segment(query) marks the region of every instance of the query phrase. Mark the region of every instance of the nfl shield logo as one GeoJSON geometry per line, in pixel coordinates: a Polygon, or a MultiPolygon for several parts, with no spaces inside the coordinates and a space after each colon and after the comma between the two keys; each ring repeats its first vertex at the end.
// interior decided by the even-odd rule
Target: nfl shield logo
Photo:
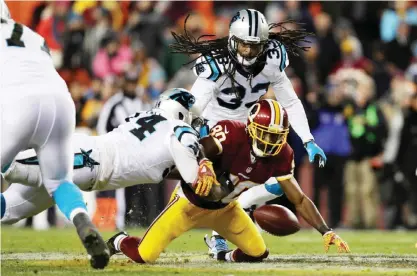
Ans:
{"type": "Polygon", "coordinates": [[[246,170],[246,173],[250,173],[252,171],[252,167],[248,167],[246,170]]]}

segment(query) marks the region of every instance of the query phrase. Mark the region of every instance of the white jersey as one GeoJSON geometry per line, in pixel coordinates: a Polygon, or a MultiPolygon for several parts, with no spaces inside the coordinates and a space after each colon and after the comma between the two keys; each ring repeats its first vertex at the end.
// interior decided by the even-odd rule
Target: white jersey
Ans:
{"type": "Polygon", "coordinates": [[[11,19],[1,19],[0,30],[0,68],[1,82],[2,86],[16,85],[20,85],[23,79],[25,84],[45,82],[45,78],[59,76],[55,69],[50,55],[49,50],[43,37],[22,24],[16,22],[11,19]]]}
{"type": "MultiPolygon", "coordinates": [[[[109,155],[106,159],[110,161],[103,170],[101,177],[105,187],[124,187],[137,184],[146,183],[160,183],[176,165],[194,166],[192,164],[179,164],[180,160],[175,160],[177,151],[175,143],[180,143],[187,152],[191,155],[195,162],[199,152],[198,135],[191,127],[182,121],[178,120],[168,119],[159,111],[154,109],[150,111],[137,113],[133,116],[127,118],[127,123],[121,125],[109,133],[99,138],[104,144],[109,155]]],[[[103,184],[99,184],[96,189],[102,189],[103,184]]]]}
{"type": "MultiPolygon", "coordinates": [[[[74,162],[74,183],[81,189],[85,191],[98,190],[110,190],[140,184],[161,182],[176,165],[183,178],[191,182],[197,177],[199,147],[197,134],[189,125],[179,120],[168,119],[161,111],[155,109],[150,111],[137,113],[130,117],[126,118],[126,122],[107,134],[99,136],[89,136],[82,134],[75,134],[73,140],[74,162]]],[[[5,178],[10,182],[19,183],[35,187],[39,187],[41,183],[40,171],[36,155],[32,149],[18,155],[16,160],[5,174],[5,178]]]]}
{"type": "Polygon", "coordinates": [[[193,108],[193,112],[209,120],[212,124],[221,120],[227,119],[240,121],[246,124],[248,109],[265,94],[271,85],[276,98],[287,111],[289,115],[290,123],[305,143],[313,138],[310,131],[304,109],[294,90],[290,81],[286,75],[284,70],[289,64],[287,53],[283,44],[276,40],[271,40],[264,46],[266,47],[265,54],[260,59],[259,64],[254,67],[252,78],[249,74],[242,66],[237,65],[234,76],[235,82],[233,87],[232,82],[225,72],[230,65],[229,57],[213,59],[205,56],[201,57],[197,60],[193,70],[198,77],[196,81],[191,89],[191,93],[196,97],[196,102],[193,108]]]}

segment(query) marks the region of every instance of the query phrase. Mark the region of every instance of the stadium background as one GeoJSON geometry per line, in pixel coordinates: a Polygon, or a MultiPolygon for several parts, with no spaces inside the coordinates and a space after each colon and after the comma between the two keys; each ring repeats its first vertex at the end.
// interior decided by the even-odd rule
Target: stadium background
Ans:
{"type": "MultiPolygon", "coordinates": [[[[137,99],[145,105],[151,105],[164,89],[174,87],[190,88],[195,78],[188,66],[182,66],[191,59],[185,56],[170,53],[168,46],[172,39],[170,31],[182,32],[186,14],[192,14],[186,26],[196,38],[202,34],[228,35],[228,21],[235,12],[244,8],[254,8],[264,13],[269,23],[292,19],[304,23],[304,28],[316,34],[309,38],[311,49],[297,57],[290,57],[290,65],[286,72],[305,107],[311,128],[318,144],[323,148],[328,156],[327,169],[315,169],[308,163],[302,144],[293,132],[289,140],[296,153],[296,177],[304,191],[314,200],[332,228],[417,228],[417,157],[417,24],[417,2],[294,2],[223,2],[219,1],[189,2],[73,1],[30,1],[6,1],[15,20],[30,26],[45,38],[50,48],[57,69],[66,81],[77,107],[77,131],[95,134],[97,122],[104,104],[110,97],[124,88],[127,72],[135,79],[137,99]]],[[[126,224],[147,226],[164,206],[175,183],[144,185],[127,190],[126,224]]],[[[111,193],[91,198],[95,221],[101,228],[115,228],[116,201],[111,193]]],[[[62,221],[56,221],[50,209],[49,222],[61,226],[62,221]]],[[[39,219],[46,220],[46,212],[39,219]]]]}

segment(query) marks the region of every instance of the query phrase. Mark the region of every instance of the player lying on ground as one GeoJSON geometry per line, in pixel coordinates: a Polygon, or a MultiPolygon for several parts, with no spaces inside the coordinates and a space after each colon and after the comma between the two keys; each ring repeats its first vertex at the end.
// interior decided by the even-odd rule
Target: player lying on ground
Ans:
{"type": "MultiPolygon", "coordinates": [[[[198,195],[208,195],[212,185],[217,184],[211,163],[208,159],[198,157],[200,153],[197,132],[188,125],[189,119],[189,108],[194,104],[194,97],[184,89],[172,89],[162,93],[156,107],[149,111],[137,113],[133,116],[127,118],[126,122],[111,132],[101,136],[75,135],[73,146],[75,154],[74,171],[74,183],[84,191],[99,190],[112,190],[133,185],[147,183],[160,183],[174,167],[178,169],[183,180],[192,186],[198,195]]],[[[54,202],[50,197],[43,186],[37,158],[34,151],[26,151],[18,155],[16,160],[4,174],[5,179],[13,184],[3,193],[5,211],[1,223],[11,224],[23,219],[34,215],[52,206],[54,202]]]]}
{"type": "MultiPolygon", "coordinates": [[[[109,251],[105,242],[87,214],[87,208],[80,190],[72,183],[73,167],[73,155],[71,147],[75,124],[75,106],[65,82],[56,71],[50,54],[44,38],[24,25],[14,21],[10,16],[9,11],[4,1],[0,0],[0,104],[0,128],[1,172],[5,171],[19,152],[32,147],[39,157],[39,175],[42,175],[44,195],[47,200],[54,201],[61,212],[73,223],[82,242],[89,256],[91,267],[102,270],[108,263],[109,259],[109,251]]],[[[1,216],[4,215],[5,198],[0,195],[1,216]]]]}
{"type": "Polygon", "coordinates": [[[327,226],[314,204],[302,191],[293,176],[294,163],[293,158],[293,151],[286,141],[289,129],[287,113],[277,101],[271,100],[263,100],[251,107],[247,125],[236,121],[221,121],[212,128],[211,135],[200,140],[204,148],[204,153],[213,163],[218,179],[223,187],[221,200],[216,202],[208,201],[203,197],[197,195],[185,184],[181,183],[170,202],[161,214],[155,219],[142,238],[128,236],[125,232],[121,232],[112,237],[108,242],[111,254],[122,252],[137,263],[153,263],[171,241],[190,229],[203,227],[213,229],[239,248],[231,251],[220,251],[213,257],[218,260],[240,262],[260,261],[268,256],[268,251],[264,242],[255,225],[235,199],[244,191],[256,185],[261,185],[271,177],[275,177],[280,183],[287,196],[295,205],[302,217],[323,235],[325,250],[332,244],[336,245],[339,252],[350,252],[347,244],[327,226]]]}

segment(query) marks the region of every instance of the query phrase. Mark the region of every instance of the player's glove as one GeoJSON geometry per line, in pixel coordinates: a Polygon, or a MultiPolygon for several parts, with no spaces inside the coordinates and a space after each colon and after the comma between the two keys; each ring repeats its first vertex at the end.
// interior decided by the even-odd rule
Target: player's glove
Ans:
{"type": "Polygon", "coordinates": [[[203,197],[208,196],[213,185],[220,185],[216,178],[216,175],[213,168],[212,162],[206,158],[203,158],[199,163],[199,167],[197,180],[193,183],[193,187],[196,194],[203,197]]]}
{"type": "Polygon", "coordinates": [[[326,252],[327,253],[331,244],[333,244],[337,246],[338,253],[350,253],[350,250],[348,244],[338,236],[335,232],[331,231],[327,231],[323,236],[325,253],[326,252]]]}
{"type": "Polygon", "coordinates": [[[197,117],[192,120],[191,125],[199,134],[200,135],[199,139],[204,138],[204,137],[209,135],[209,127],[207,124],[207,120],[201,117],[197,117]]]}
{"type": "Polygon", "coordinates": [[[321,168],[325,166],[327,159],[327,158],[324,152],[314,141],[315,140],[308,141],[310,142],[305,143],[305,147],[308,154],[310,163],[316,163],[321,168]]]}

